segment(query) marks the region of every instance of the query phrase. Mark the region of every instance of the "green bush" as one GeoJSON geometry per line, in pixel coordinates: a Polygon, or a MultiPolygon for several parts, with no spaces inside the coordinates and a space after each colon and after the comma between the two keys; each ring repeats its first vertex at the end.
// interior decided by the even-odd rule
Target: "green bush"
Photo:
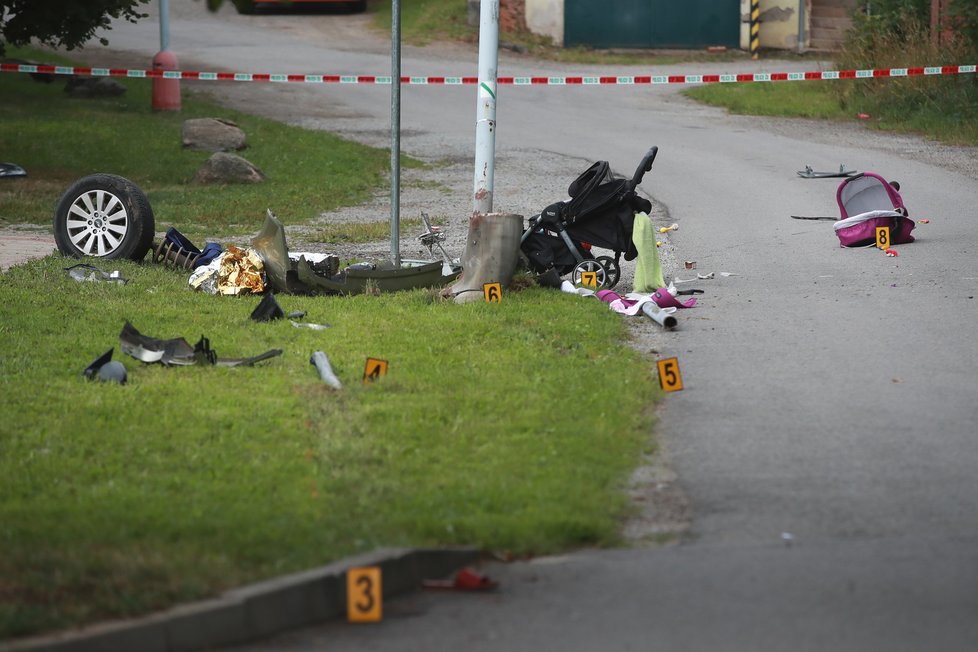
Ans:
{"type": "MultiPolygon", "coordinates": [[[[931,37],[929,0],[873,0],[869,11],[865,5],[853,15],[853,25],[847,36],[838,61],[840,69],[880,69],[969,64],[974,62],[978,48],[976,42],[957,30],[937,47],[931,37]]],[[[855,83],[837,85],[834,89],[844,110],[856,110],[873,115],[884,128],[898,124],[905,128],[942,137],[952,126],[973,123],[978,114],[978,84],[974,75],[934,75],[902,78],[863,79],[855,83]]],[[[970,142],[975,136],[974,129],[947,139],[956,142],[970,142]]],[[[966,5],[972,13],[978,12],[970,4],[958,1],[954,6],[960,8],[966,5]]]]}

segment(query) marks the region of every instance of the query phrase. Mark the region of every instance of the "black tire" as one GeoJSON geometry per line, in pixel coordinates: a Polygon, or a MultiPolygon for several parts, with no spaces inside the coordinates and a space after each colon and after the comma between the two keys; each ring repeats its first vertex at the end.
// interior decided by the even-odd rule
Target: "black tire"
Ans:
{"type": "Polygon", "coordinates": [[[606,287],[609,289],[613,288],[618,282],[620,278],[620,267],[613,257],[605,256],[598,256],[595,260],[603,266],[607,274],[606,287]]]}
{"type": "Polygon", "coordinates": [[[100,173],[81,178],[69,187],[60,199],[54,214],[54,235],[59,251],[67,257],[98,257],[108,259],[121,259],[142,260],[151,246],[155,231],[155,221],[149,202],[141,190],[129,180],[115,175],[100,173]]]}

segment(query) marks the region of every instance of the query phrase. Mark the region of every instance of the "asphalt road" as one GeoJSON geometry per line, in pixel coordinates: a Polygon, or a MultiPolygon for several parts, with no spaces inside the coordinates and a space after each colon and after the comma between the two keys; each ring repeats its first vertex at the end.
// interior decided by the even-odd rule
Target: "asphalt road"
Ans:
{"type": "MultiPolygon", "coordinates": [[[[666,87],[499,88],[495,209],[523,212],[519,161],[607,160],[628,173],[651,144],[661,148],[654,172],[643,186],[681,227],[669,237],[677,260],[696,260],[696,271],[668,270],[679,277],[714,271],[718,277],[695,284],[706,291],[675,333],[655,335],[654,346],[662,357],[677,356],[686,388],[665,398],[656,432],[690,506],[691,527],[680,546],[613,551],[583,551],[566,557],[486,566],[503,584],[493,595],[424,594],[390,605],[383,625],[364,627],[335,623],[246,650],[584,650],[607,649],[766,650],[973,650],[978,648],[978,362],[978,246],[974,221],[978,195],[978,157],[974,149],[946,148],[920,139],[876,134],[860,126],[735,117],[690,102],[666,87]],[[828,222],[793,221],[789,215],[837,215],[834,180],[800,180],[796,169],[836,169],[840,163],[900,181],[912,216],[931,220],[917,227],[918,240],[891,258],[874,249],[841,250],[828,222]]],[[[389,50],[382,37],[363,35],[359,16],[209,16],[200,1],[173,0],[171,47],[181,59],[218,70],[301,73],[390,74],[389,50]]],[[[214,91],[229,101],[278,108],[281,119],[329,128],[372,144],[388,145],[390,108],[387,90],[369,86],[236,85],[214,91]]],[[[471,160],[474,153],[476,91],[470,87],[404,87],[401,149],[423,157],[471,160]]],[[[402,68],[405,75],[475,75],[476,50],[461,48],[404,50],[402,68]]],[[[578,70],[502,53],[498,74],[636,74],[639,69],[578,70]]],[[[112,48],[150,56],[159,48],[153,20],[109,32],[112,48]]],[[[811,62],[768,62],[673,67],[675,73],[747,70],[809,70],[811,62]]],[[[456,197],[463,217],[471,197],[456,197]]]]}

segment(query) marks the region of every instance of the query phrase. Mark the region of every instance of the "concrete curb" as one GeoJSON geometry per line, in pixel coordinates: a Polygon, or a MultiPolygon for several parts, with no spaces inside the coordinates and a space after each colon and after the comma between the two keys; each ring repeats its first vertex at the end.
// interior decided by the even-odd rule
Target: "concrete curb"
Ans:
{"type": "Polygon", "coordinates": [[[387,599],[418,589],[424,579],[441,578],[479,559],[479,551],[473,548],[417,549],[396,549],[381,550],[345,559],[320,568],[268,580],[229,591],[215,598],[175,607],[166,611],[130,620],[98,624],[79,629],[0,644],[0,652],[189,652],[239,644],[266,637],[291,629],[312,625],[346,615],[346,571],[353,567],[376,566],[381,568],[383,599],[387,599]]]}

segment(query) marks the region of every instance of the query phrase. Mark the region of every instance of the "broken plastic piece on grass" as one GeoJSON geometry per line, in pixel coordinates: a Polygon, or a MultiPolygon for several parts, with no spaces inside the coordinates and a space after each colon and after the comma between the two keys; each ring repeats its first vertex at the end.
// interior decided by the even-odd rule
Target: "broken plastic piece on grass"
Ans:
{"type": "Polygon", "coordinates": [[[300,319],[304,318],[306,314],[305,311],[292,311],[287,314],[288,319],[300,319]]]}
{"type": "Polygon", "coordinates": [[[696,262],[694,261],[685,261],[684,265],[687,270],[695,269],[696,267],[696,262]]]}
{"type": "Polygon", "coordinates": [[[886,256],[891,257],[895,257],[899,255],[897,251],[893,249],[886,249],[884,252],[886,256]]]}
{"type": "Polygon", "coordinates": [[[210,348],[210,340],[204,336],[203,335],[194,347],[195,357],[200,362],[218,366],[232,367],[241,366],[252,366],[256,363],[283,354],[283,349],[271,349],[259,355],[246,358],[218,358],[216,351],[210,348]]]}
{"type": "Polygon", "coordinates": [[[98,380],[105,382],[115,382],[124,385],[127,381],[127,373],[126,369],[122,363],[117,361],[109,361],[98,369],[98,380]]]}
{"type": "Polygon", "coordinates": [[[162,340],[143,335],[127,320],[120,334],[120,350],[125,353],[143,362],[150,363],[159,362],[165,365],[190,365],[195,364],[194,350],[185,339],[181,338],[162,340]]]}
{"type": "Polygon", "coordinates": [[[329,324],[308,323],[304,322],[298,322],[290,319],[290,323],[297,328],[304,328],[312,330],[325,330],[331,327],[329,324]]]}
{"type": "Polygon", "coordinates": [[[658,229],[659,233],[666,233],[670,231],[678,230],[679,226],[677,223],[673,223],[671,226],[665,227],[661,227],[658,229]]]}
{"type": "Polygon", "coordinates": [[[88,264],[77,264],[67,268],[64,268],[68,273],[70,277],[79,282],[90,281],[107,281],[122,284],[126,284],[127,280],[122,276],[120,271],[116,270],[108,273],[95,266],[88,264]]]}
{"type": "Polygon", "coordinates": [[[0,163],[0,177],[19,177],[27,175],[26,171],[19,165],[11,163],[0,163]]]}
{"type": "Polygon", "coordinates": [[[283,354],[281,349],[272,349],[259,355],[248,358],[230,358],[220,359],[210,347],[209,339],[202,337],[193,348],[182,338],[163,340],[144,336],[127,321],[120,334],[120,349],[125,353],[143,362],[150,363],[158,362],[168,366],[184,366],[193,365],[199,362],[221,366],[250,366],[260,361],[283,354]]]}
{"type": "Polygon", "coordinates": [[[114,348],[111,348],[97,358],[83,370],[83,376],[89,380],[94,380],[100,368],[109,362],[112,358],[114,352],[114,348]]]}
{"type": "Polygon", "coordinates": [[[488,591],[498,588],[498,582],[491,579],[486,575],[482,574],[469,566],[458,571],[453,579],[449,580],[422,580],[422,588],[463,591],[488,591]]]}
{"type": "Polygon", "coordinates": [[[316,367],[322,380],[327,384],[336,389],[342,389],[341,382],[335,374],[332,369],[327,356],[323,351],[314,351],[310,358],[310,363],[316,367]]]}
{"type": "Polygon", "coordinates": [[[270,321],[282,318],[286,315],[272,293],[268,291],[253,311],[249,317],[253,320],[263,322],[270,321]]]}

